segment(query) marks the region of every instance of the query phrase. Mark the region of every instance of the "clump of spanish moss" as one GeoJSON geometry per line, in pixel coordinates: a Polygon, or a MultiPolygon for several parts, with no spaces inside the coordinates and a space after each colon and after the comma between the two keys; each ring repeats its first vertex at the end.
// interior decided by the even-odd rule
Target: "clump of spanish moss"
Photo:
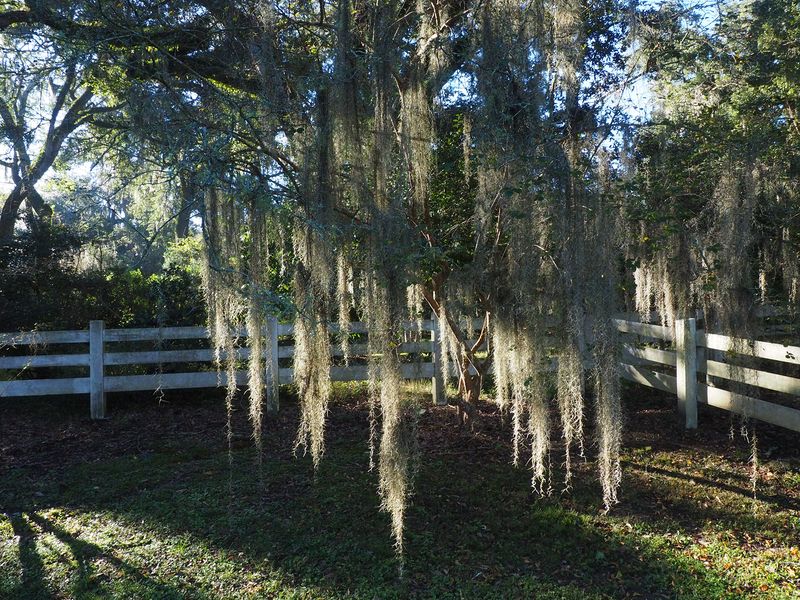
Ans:
{"type": "Polygon", "coordinates": [[[446,388],[451,378],[454,367],[458,362],[457,345],[454,338],[454,334],[451,323],[448,319],[446,305],[441,301],[438,316],[438,321],[440,338],[441,358],[440,364],[442,379],[446,388]]]}
{"type": "Polygon", "coordinates": [[[353,306],[352,279],[352,270],[348,264],[344,254],[340,254],[337,261],[337,288],[336,292],[338,308],[338,321],[339,327],[338,334],[339,342],[345,366],[349,366],[350,356],[350,331],[351,327],[350,312],[353,306]]]}
{"type": "Polygon", "coordinates": [[[407,297],[406,301],[409,321],[414,324],[417,337],[421,336],[422,330],[423,310],[424,300],[422,288],[420,284],[413,283],[407,287],[407,297]]]}
{"type": "Polygon", "coordinates": [[[572,447],[577,444],[580,456],[584,456],[583,425],[584,398],[585,378],[582,351],[572,342],[558,355],[557,376],[557,390],[556,394],[560,417],[565,450],[565,487],[569,489],[572,475],[572,447]]]}
{"type": "Polygon", "coordinates": [[[404,517],[410,494],[412,473],[415,464],[416,446],[416,408],[412,400],[402,398],[402,376],[400,372],[400,363],[394,358],[390,357],[383,360],[382,370],[381,405],[381,436],[379,460],[379,488],[381,499],[381,507],[391,516],[392,532],[398,554],[402,554],[404,517]]]}
{"type": "MultiPolygon", "coordinates": [[[[271,365],[271,361],[265,361],[272,347],[265,343],[266,316],[261,299],[261,293],[266,287],[267,262],[269,257],[269,250],[266,235],[266,216],[257,203],[253,201],[249,214],[249,227],[250,239],[248,273],[249,277],[249,287],[246,318],[246,324],[250,357],[248,364],[249,414],[259,462],[262,456],[262,427],[265,384],[265,364],[271,365]]],[[[270,394],[275,394],[270,389],[270,394]]]]}
{"type": "Polygon", "coordinates": [[[510,374],[510,364],[512,348],[512,339],[510,333],[502,320],[494,323],[492,331],[493,369],[495,384],[495,401],[503,412],[508,411],[510,404],[509,391],[511,383],[510,374]]]}
{"type": "Polygon", "coordinates": [[[753,250],[756,198],[757,172],[742,165],[732,165],[721,177],[716,187],[710,209],[713,215],[712,226],[708,233],[709,241],[708,246],[717,249],[711,253],[714,282],[712,293],[706,296],[706,316],[725,333],[737,337],[748,337],[746,333],[752,333],[753,318],[750,310],[754,303],[753,250]]]}
{"type": "Polygon", "coordinates": [[[295,270],[295,296],[298,307],[294,330],[295,342],[294,379],[300,400],[301,416],[294,450],[309,451],[316,469],[324,453],[324,430],[331,390],[330,370],[331,358],[330,337],[328,329],[327,302],[331,281],[329,272],[324,265],[327,257],[327,251],[315,233],[300,225],[295,232],[295,254],[298,260],[295,270]]]}
{"type": "Polygon", "coordinates": [[[603,490],[603,500],[607,511],[617,502],[617,492],[621,482],[622,472],[619,458],[622,440],[622,411],[620,394],[619,365],[616,349],[606,339],[597,344],[594,356],[596,363],[593,371],[598,435],[598,459],[599,475],[603,490]]]}
{"type": "Polygon", "coordinates": [[[240,266],[237,261],[241,255],[239,228],[241,221],[238,210],[231,198],[227,198],[215,188],[208,188],[205,198],[205,236],[206,240],[203,270],[203,281],[209,319],[209,326],[215,361],[220,373],[224,364],[226,388],[226,434],[229,450],[229,459],[233,460],[231,452],[233,400],[237,391],[236,373],[237,369],[237,333],[245,307],[244,303],[238,292],[242,281],[240,266]]]}

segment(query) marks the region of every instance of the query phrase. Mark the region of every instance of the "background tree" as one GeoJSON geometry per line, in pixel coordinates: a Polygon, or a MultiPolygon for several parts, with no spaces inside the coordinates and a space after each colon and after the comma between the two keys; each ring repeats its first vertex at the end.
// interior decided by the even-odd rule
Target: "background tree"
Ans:
{"type": "Polygon", "coordinates": [[[18,36],[3,34],[0,38],[3,55],[0,110],[3,148],[2,164],[10,173],[14,186],[4,200],[0,214],[0,244],[10,242],[23,202],[29,207],[29,225],[35,228],[37,219],[46,219],[52,215],[52,210],[35,187],[53,165],[67,138],[93,116],[109,109],[94,101],[94,93],[85,82],[90,65],[82,64],[70,55],[64,56],[59,48],[50,40],[41,36],[18,36]]]}
{"type": "Polygon", "coordinates": [[[691,13],[670,5],[643,13],[642,37],[652,59],[648,61],[661,102],[652,124],[639,132],[635,148],[638,172],[633,193],[628,196],[631,214],[640,224],[639,238],[630,251],[641,263],[636,273],[639,310],[647,313],[654,304],[666,322],[698,308],[729,333],[739,335],[754,325],[755,307],[768,300],[796,302],[797,290],[797,222],[798,132],[795,108],[800,90],[797,67],[790,58],[796,51],[793,34],[800,23],[797,7],[789,2],[759,2],[721,6],[708,26],[709,12],[691,13]]]}

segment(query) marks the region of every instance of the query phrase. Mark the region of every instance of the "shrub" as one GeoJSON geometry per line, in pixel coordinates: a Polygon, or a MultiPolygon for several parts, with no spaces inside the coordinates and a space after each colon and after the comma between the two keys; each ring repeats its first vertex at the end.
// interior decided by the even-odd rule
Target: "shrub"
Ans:
{"type": "Polygon", "coordinates": [[[86,241],[69,228],[57,224],[42,227],[35,232],[23,232],[10,244],[0,247],[0,331],[30,330],[85,329],[91,319],[104,319],[107,327],[142,327],[162,325],[182,326],[204,324],[206,319],[205,307],[198,275],[185,268],[173,264],[162,273],[146,276],[139,270],[119,266],[103,269],[98,268],[82,269],[79,260],[86,241]]]}

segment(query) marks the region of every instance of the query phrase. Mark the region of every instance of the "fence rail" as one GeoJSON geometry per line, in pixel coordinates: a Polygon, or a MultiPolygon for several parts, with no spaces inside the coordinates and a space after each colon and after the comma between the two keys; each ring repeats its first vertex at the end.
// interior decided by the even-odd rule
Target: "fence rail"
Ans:
{"type": "MultiPolygon", "coordinates": [[[[0,334],[0,347],[30,347],[30,354],[23,356],[0,356],[0,371],[16,371],[14,379],[3,381],[0,376],[0,397],[15,397],[78,394],[90,394],[90,416],[97,419],[106,417],[106,393],[155,390],[209,388],[227,384],[227,375],[215,369],[123,375],[108,375],[107,367],[136,365],[197,364],[213,364],[216,354],[208,347],[209,333],[205,327],[178,327],[119,329],[105,329],[103,321],[92,321],[88,331],[62,331],[7,333],[0,334]],[[50,378],[22,378],[29,368],[79,368],[86,372],[83,376],[50,378]],[[149,342],[157,346],[165,341],[182,340],[200,347],[174,350],[169,349],[119,350],[120,344],[149,342]],[[64,353],[63,345],[79,346],[79,353],[64,353]],[[58,346],[59,353],[47,354],[49,346],[58,346]]],[[[403,323],[405,331],[414,331],[429,338],[403,343],[400,348],[401,355],[426,353],[430,358],[402,364],[402,373],[405,379],[431,379],[436,403],[445,404],[444,388],[438,368],[440,348],[435,319],[403,323]]],[[[266,381],[272,382],[274,376],[280,384],[292,383],[294,369],[278,365],[280,360],[294,357],[294,345],[279,345],[279,339],[293,335],[293,324],[278,324],[274,318],[267,329],[270,340],[268,357],[264,365],[266,381]]],[[[368,379],[367,365],[331,366],[331,378],[335,381],[362,381],[368,379]]],[[[355,343],[350,346],[352,356],[364,356],[367,352],[367,344],[355,343]]],[[[249,359],[251,349],[239,346],[236,350],[237,359],[249,359]]],[[[238,385],[247,384],[248,372],[240,369],[235,376],[238,385]]],[[[356,334],[368,332],[364,323],[353,323],[349,331],[356,334]]],[[[333,346],[330,353],[335,357],[341,357],[344,351],[338,346],[333,346]]],[[[234,333],[242,338],[247,338],[247,331],[243,329],[234,333]]],[[[332,333],[338,332],[338,325],[332,324],[328,327],[332,333]]],[[[223,351],[220,358],[228,358],[223,351]]]]}
{"type": "MultiPolygon", "coordinates": [[[[0,397],[81,394],[90,394],[90,411],[93,418],[104,418],[106,413],[105,393],[117,392],[218,387],[226,384],[226,375],[214,369],[127,375],[108,375],[107,367],[165,364],[211,364],[216,356],[208,346],[209,332],[205,327],[174,327],[127,329],[105,329],[103,321],[92,321],[88,331],[0,333],[0,348],[30,346],[31,352],[26,356],[0,356],[0,372],[17,371],[13,379],[0,382],[0,397]],[[27,369],[64,367],[84,370],[86,375],[76,377],[21,379],[27,369]],[[133,350],[120,348],[120,344],[149,342],[157,346],[173,339],[200,347],[180,349],[153,349],[133,350]],[[50,346],[57,346],[58,353],[47,353],[50,346]],[[66,353],[76,346],[80,347],[78,353],[66,353]]],[[[622,338],[620,375],[629,381],[676,395],[678,408],[687,428],[697,428],[697,404],[704,404],[800,432],[800,410],[741,393],[742,386],[798,397],[800,393],[800,378],[755,367],[740,365],[741,357],[763,363],[800,366],[800,348],[771,342],[740,339],[699,330],[695,319],[678,320],[672,327],[643,323],[621,317],[613,321],[622,338]],[[719,386],[726,381],[732,391],[719,386]]],[[[423,334],[401,345],[400,353],[417,355],[416,360],[402,365],[405,379],[431,379],[433,397],[437,404],[445,404],[444,383],[440,370],[441,351],[437,320],[433,316],[429,321],[403,323],[404,330],[423,334]]],[[[293,324],[278,324],[274,319],[270,324],[270,351],[264,365],[266,381],[285,384],[292,382],[293,370],[278,363],[294,357],[294,345],[278,343],[293,335],[293,324]]],[[[360,381],[368,379],[368,366],[361,364],[330,367],[333,381],[360,381]]],[[[351,355],[364,357],[368,351],[366,344],[357,342],[351,345],[351,355]]],[[[251,355],[247,346],[236,349],[238,359],[246,359],[251,355]]],[[[366,325],[353,322],[351,333],[367,333],[366,325]]],[[[246,384],[247,371],[236,371],[237,384],[246,384]]],[[[336,346],[330,348],[333,356],[342,357],[342,349],[336,346]]],[[[332,333],[338,332],[338,325],[328,327],[332,333]]],[[[244,338],[248,333],[242,330],[236,333],[244,338]]]]}
{"type": "Polygon", "coordinates": [[[667,350],[627,343],[623,343],[623,358],[639,364],[623,364],[621,372],[625,379],[652,388],[675,394],[687,428],[697,428],[697,404],[703,404],[800,432],[800,410],[741,393],[741,386],[776,392],[797,398],[800,394],[800,378],[764,370],[776,363],[800,366],[800,348],[776,343],[738,338],[696,330],[696,319],[676,320],[674,329],[654,325],[636,324],[618,319],[616,323],[620,332],[665,342],[674,342],[674,349],[667,350]],[[742,357],[767,362],[770,366],[759,369],[741,364],[742,357]],[[654,365],[660,368],[669,367],[671,372],[649,368],[654,365]],[[721,379],[735,390],[723,389],[721,379]]]}

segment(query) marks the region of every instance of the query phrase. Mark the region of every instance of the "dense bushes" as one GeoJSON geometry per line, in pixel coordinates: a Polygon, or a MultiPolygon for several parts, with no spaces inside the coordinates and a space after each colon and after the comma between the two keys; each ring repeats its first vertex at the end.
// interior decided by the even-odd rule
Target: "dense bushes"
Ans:
{"type": "Polygon", "coordinates": [[[205,323],[205,308],[199,277],[184,268],[171,266],[161,274],[146,275],[140,270],[117,266],[109,268],[83,266],[86,248],[82,239],[67,228],[53,225],[19,235],[11,244],[0,247],[0,331],[39,329],[84,329],[92,319],[105,319],[107,327],[140,327],[162,325],[196,325],[205,323]]]}

